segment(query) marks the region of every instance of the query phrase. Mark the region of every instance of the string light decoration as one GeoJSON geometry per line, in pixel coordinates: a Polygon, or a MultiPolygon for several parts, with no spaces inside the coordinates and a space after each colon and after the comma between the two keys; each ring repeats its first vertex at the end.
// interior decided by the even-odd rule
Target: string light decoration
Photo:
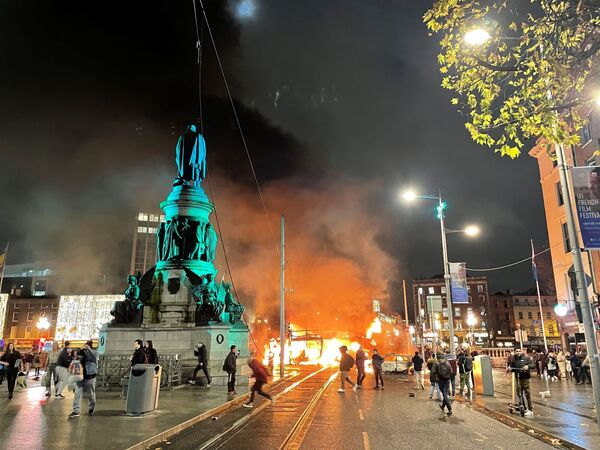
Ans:
{"type": "Polygon", "coordinates": [[[123,295],[74,295],[72,296],[61,296],[55,336],[55,340],[85,340],[98,338],[100,329],[102,325],[113,319],[110,313],[115,301],[125,300],[123,295]]]}
{"type": "Polygon", "coordinates": [[[0,294],[0,338],[3,333],[5,322],[7,310],[8,298],[8,294],[0,294]]]}

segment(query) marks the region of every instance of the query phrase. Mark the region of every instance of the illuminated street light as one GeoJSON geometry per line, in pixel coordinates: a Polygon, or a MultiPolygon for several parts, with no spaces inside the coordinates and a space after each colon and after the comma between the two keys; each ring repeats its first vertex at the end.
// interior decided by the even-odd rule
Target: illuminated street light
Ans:
{"type": "Polygon", "coordinates": [[[36,325],[37,328],[41,330],[47,330],[50,326],[50,324],[47,318],[45,317],[41,317],[38,321],[36,325]]]}
{"type": "Polygon", "coordinates": [[[490,34],[485,30],[481,28],[477,28],[470,31],[465,34],[464,39],[467,44],[471,46],[480,46],[484,44],[491,39],[490,34]]]}
{"type": "Polygon", "coordinates": [[[474,225],[470,225],[465,228],[464,233],[469,236],[473,237],[477,236],[480,232],[480,228],[478,226],[474,225]]]}
{"type": "Polygon", "coordinates": [[[405,192],[402,194],[403,199],[410,202],[415,200],[417,197],[416,193],[414,191],[410,190],[405,192]]]}
{"type": "Polygon", "coordinates": [[[466,321],[468,326],[471,327],[472,327],[477,323],[477,319],[471,314],[470,314],[467,319],[466,321]]]}
{"type": "Polygon", "coordinates": [[[560,317],[565,317],[568,312],[568,308],[566,304],[562,303],[557,303],[554,308],[554,312],[560,317]]]}

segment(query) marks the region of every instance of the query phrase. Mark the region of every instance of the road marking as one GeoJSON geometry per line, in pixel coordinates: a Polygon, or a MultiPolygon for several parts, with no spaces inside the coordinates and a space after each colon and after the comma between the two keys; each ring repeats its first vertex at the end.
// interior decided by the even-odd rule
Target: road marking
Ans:
{"type": "Polygon", "coordinates": [[[365,450],[370,450],[370,446],[368,434],[367,432],[364,432],[362,433],[363,437],[363,442],[365,450]]]}
{"type": "Polygon", "coordinates": [[[358,409],[358,412],[360,420],[364,420],[364,416],[362,410],[360,409],[358,409]]]}

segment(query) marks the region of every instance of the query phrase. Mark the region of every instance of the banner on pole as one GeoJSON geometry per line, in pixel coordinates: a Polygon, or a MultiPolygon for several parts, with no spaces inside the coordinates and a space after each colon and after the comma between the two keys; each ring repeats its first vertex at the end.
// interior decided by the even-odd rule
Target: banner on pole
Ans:
{"type": "Polygon", "coordinates": [[[463,263],[449,263],[450,269],[451,284],[452,304],[464,304],[469,303],[468,299],[467,278],[466,263],[462,262],[463,263]]]}
{"type": "MultiPolygon", "coordinates": [[[[578,219],[582,237],[584,248],[589,249],[600,249],[600,166],[592,166],[590,167],[574,167],[571,171],[578,219]]],[[[570,245],[576,245],[574,242],[570,245]]]]}

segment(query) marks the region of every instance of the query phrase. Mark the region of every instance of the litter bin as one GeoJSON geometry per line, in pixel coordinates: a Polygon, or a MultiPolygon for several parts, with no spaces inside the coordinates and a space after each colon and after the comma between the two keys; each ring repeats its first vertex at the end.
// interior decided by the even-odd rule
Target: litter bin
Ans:
{"type": "Polygon", "coordinates": [[[137,364],[132,367],[130,373],[126,404],[126,415],[138,415],[153,411],[157,408],[158,404],[161,375],[161,366],[153,364],[137,364]]]}
{"type": "Polygon", "coordinates": [[[473,364],[474,386],[475,393],[486,396],[494,396],[494,387],[492,367],[491,359],[489,355],[479,355],[475,357],[473,364]]]}

